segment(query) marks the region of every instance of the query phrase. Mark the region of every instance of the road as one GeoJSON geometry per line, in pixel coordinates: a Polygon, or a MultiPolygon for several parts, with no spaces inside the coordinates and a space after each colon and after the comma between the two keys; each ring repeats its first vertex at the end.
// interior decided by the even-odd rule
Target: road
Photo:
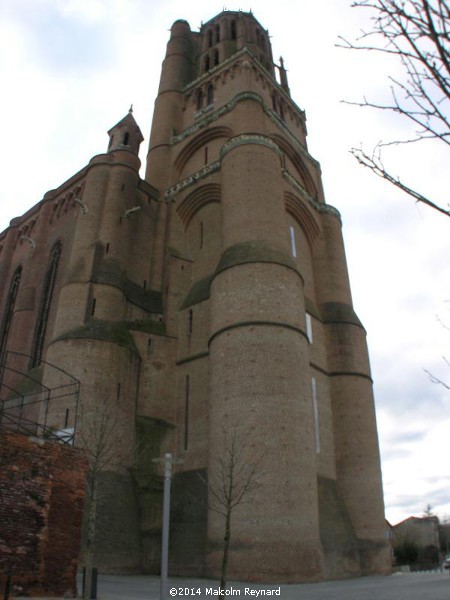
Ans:
{"type": "MultiPolygon", "coordinates": [[[[448,573],[437,573],[398,574],[385,577],[378,576],[339,581],[334,581],[312,584],[261,585],[229,582],[226,597],[252,600],[270,597],[282,600],[450,600],[450,577],[448,573]]],[[[101,575],[98,582],[98,600],[159,600],[160,596],[159,578],[151,576],[129,576],[101,575]]],[[[217,598],[218,586],[217,580],[171,578],[169,582],[170,598],[198,600],[217,598]]]]}

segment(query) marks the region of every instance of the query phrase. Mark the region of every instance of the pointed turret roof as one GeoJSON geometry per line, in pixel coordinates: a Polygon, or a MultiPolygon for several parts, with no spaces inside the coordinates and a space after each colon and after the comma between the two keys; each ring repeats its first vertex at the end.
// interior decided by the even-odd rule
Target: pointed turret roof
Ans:
{"type": "Polygon", "coordinates": [[[128,150],[137,153],[139,152],[139,147],[144,138],[140,129],[132,113],[132,104],[126,116],[113,126],[108,132],[110,139],[108,148],[108,152],[115,150],[128,150]]]}

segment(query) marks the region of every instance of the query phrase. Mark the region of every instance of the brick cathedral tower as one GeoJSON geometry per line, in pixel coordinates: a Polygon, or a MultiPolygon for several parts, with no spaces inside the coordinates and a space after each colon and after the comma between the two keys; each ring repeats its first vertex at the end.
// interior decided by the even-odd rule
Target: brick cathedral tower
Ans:
{"type": "MultiPolygon", "coordinates": [[[[2,299],[1,353],[12,349],[32,356],[26,367],[50,389],[52,377],[41,358],[68,371],[81,382],[81,432],[105,413],[114,421],[115,458],[104,471],[96,561],[102,569],[158,571],[161,482],[152,458],[168,451],[183,459],[173,478],[170,573],[213,577],[219,572],[224,517],[208,507],[231,436],[242,443],[240,459],[257,465],[255,479],[243,502],[233,510],[229,578],[272,582],[317,580],[389,571],[375,414],[365,332],[353,309],[338,211],[324,201],[319,163],[307,152],[305,114],[292,100],[283,63],[274,66],[269,36],[251,13],[224,11],[195,32],[181,19],[172,26],[156,102],[144,181],[139,178],[138,148],[143,138],[131,112],[109,131],[110,142],[107,150],[1,233],[0,267],[6,284],[2,299]]],[[[68,408],[61,402],[45,416],[55,430],[68,426],[68,408]]]]}

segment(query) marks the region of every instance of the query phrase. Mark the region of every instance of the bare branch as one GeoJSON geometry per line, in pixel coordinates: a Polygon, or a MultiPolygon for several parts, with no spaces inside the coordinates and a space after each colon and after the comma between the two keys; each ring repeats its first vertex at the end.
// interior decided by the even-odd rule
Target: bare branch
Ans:
{"type": "Polygon", "coordinates": [[[423,370],[426,372],[431,382],[434,383],[441,385],[448,390],[450,390],[450,385],[449,385],[440,379],[435,376],[430,372],[426,369],[423,370]]]}
{"type": "Polygon", "coordinates": [[[381,161],[380,156],[375,153],[371,156],[367,155],[361,148],[353,148],[349,151],[357,160],[362,165],[368,168],[378,176],[386,180],[406,193],[417,201],[426,205],[449,217],[450,217],[450,208],[445,208],[409,187],[402,183],[400,179],[390,174],[384,167],[381,161]]]}
{"type": "MultiPolygon", "coordinates": [[[[384,142],[380,145],[396,145],[432,139],[450,146],[450,46],[449,42],[450,20],[450,8],[445,0],[356,0],[351,6],[358,8],[364,8],[370,11],[371,30],[363,31],[356,42],[352,42],[340,35],[337,46],[346,49],[381,53],[398,59],[403,69],[403,77],[399,78],[389,77],[392,101],[387,103],[377,103],[364,99],[359,102],[346,102],[359,106],[394,112],[420,128],[406,139],[384,142]]],[[[393,176],[375,159],[358,150],[352,149],[352,153],[360,163],[419,201],[449,217],[449,210],[430,200],[393,176]]]]}

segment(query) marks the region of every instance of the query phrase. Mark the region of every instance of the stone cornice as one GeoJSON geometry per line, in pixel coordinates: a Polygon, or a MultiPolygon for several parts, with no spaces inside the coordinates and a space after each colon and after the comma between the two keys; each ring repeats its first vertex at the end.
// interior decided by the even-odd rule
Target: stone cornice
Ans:
{"type": "Polygon", "coordinates": [[[167,189],[164,195],[164,200],[168,202],[172,201],[174,196],[178,193],[182,191],[186,188],[196,183],[200,180],[219,170],[220,170],[220,161],[217,161],[208,165],[207,165],[200,170],[167,189]]]}
{"type": "Polygon", "coordinates": [[[281,159],[283,154],[277,144],[268,137],[259,134],[247,133],[236,136],[232,138],[227,142],[223,145],[220,151],[220,157],[222,160],[224,156],[233,149],[239,146],[244,145],[250,144],[263,145],[276,152],[281,159]]]}
{"type": "Polygon", "coordinates": [[[222,116],[230,112],[236,107],[239,102],[250,100],[258,102],[261,106],[266,114],[288,137],[302,156],[320,170],[320,164],[317,160],[313,158],[297,138],[288,128],[279,116],[270,108],[265,103],[262,97],[257,93],[248,91],[240,93],[235,96],[227,103],[216,110],[211,111],[203,117],[180,133],[171,138],[171,145],[177,144],[211,124],[218,120],[222,116]]]}
{"type": "Polygon", "coordinates": [[[179,134],[172,137],[171,140],[171,144],[173,145],[182,141],[215,121],[225,114],[229,112],[235,108],[239,102],[246,100],[253,100],[263,104],[262,98],[257,94],[253,92],[244,92],[236,95],[227,103],[218,109],[211,112],[183,131],[179,134]]]}
{"type": "MultiPolygon", "coordinates": [[[[220,154],[220,160],[213,162],[167,189],[164,195],[163,202],[170,202],[174,200],[175,195],[179,193],[215,172],[220,171],[222,158],[235,147],[246,144],[257,144],[266,146],[273,150],[280,156],[282,156],[281,150],[273,140],[265,136],[257,134],[243,134],[230,139],[222,148],[220,154]]],[[[287,169],[282,169],[282,174],[284,178],[307,203],[318,212],[332,215],[340,220],[341,218],[339,211],[331,205],[318,202],[311,197],[296,178],[287,169]]]]}
{"type": "Polygon", "coordinates": [[[283,176],[288,183],[296,190],[299,195],[313,207],[317,212],[329,214],[341,220],[341,216],[338,210],[329,204],[323,203],[318,202],[311,197],[306,191],[300,183],[290,172],[285,169],[282,169],[283,176]]]}

